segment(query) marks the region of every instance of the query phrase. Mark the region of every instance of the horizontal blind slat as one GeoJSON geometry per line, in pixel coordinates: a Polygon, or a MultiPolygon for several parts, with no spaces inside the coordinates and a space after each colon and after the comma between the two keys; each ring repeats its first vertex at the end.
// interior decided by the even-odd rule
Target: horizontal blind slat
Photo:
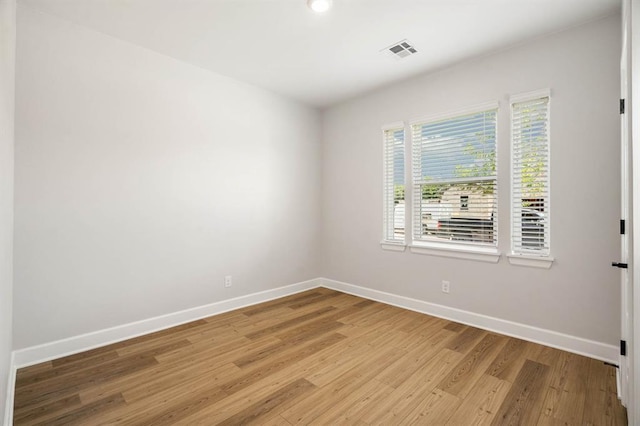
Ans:
{"type": "Polygon", "coordinates": [[[497,236],[497,186],[495,157],[496,153],[496,109],[429,122],[412,124],[412,147],[413,207],[414,241],[448,241],[461,244],[496,246],[497,236]]]}

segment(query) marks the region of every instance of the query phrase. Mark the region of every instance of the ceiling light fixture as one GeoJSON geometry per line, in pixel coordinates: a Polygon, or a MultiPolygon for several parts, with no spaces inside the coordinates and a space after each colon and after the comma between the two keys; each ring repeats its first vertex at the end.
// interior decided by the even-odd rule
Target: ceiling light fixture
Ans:
{"type": "Polygon", "coordinates": [[[323,13],[327,11],[331,8],[332,4],[332,0],[307,0],[307,4],[310,9],[317,13],[323,13]]]}

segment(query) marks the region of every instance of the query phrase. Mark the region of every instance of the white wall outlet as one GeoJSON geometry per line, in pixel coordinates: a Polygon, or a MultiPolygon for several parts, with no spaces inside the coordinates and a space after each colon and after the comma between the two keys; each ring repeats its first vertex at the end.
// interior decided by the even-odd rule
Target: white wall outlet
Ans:
{"type": "Polygon", "coordinates": [[[227,275],[226,277],[225,275],[225,279],[224,283],[225,287],[231,287],[232,285],[232,277],[231,275],[227,275]]]}
{"type": "Polygon", "coordinates": [[[442,284],[442,292],[445,293],[449,293],[450,291],[450,282],[448,281],[444,281],[443,279],[442,284]]]}

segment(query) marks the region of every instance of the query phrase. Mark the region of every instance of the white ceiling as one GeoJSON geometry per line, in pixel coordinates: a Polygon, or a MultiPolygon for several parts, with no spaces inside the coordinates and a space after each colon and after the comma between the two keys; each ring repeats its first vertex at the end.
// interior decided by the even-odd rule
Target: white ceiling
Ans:
{"type": "Polygon", "coordinates": [[[333,9],[322,15],[313,14],[306,6],[306,0],[19,0],[23,4],[184,61],[276,92],[315,106],[324,107],[372,89],[407,77],[439,68],[466,58],[497,50],[529,39],[617,12],[620,0],[335,0],[333,9]],[[408,39],[419,50],[417,54],[399,61],[379,51],[401,39],[408,39]]]}

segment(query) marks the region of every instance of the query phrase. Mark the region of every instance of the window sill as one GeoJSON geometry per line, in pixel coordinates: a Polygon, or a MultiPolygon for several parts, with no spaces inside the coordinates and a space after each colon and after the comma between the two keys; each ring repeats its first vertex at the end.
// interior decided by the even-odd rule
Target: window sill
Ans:
{"type": "Polygon", "coordinates": [[[386,241],[383,241],[380,243],[383,250],[395,251],[400,252],[404,252],[407,246],[403,243],[390,242],[386,241]]]}
{"type": "Polygon", "coordinates": [[[410,247],[412,253],[413,253],[444,257],[464,259],[492,263],[496,263],[499,261],[501,254],[496,248],[488,247],[461,247],[453,244],[439,243],[435,243],[431,244],[427,243],[413,243],[410,247]]]}
{"type": "Polygon", "coordinates": [[[550,269],[554,261],[554,257],[541,257],[522,255],[514,254],[507,255],[510,264],[514,265],[546,269],[550,269]]]}

